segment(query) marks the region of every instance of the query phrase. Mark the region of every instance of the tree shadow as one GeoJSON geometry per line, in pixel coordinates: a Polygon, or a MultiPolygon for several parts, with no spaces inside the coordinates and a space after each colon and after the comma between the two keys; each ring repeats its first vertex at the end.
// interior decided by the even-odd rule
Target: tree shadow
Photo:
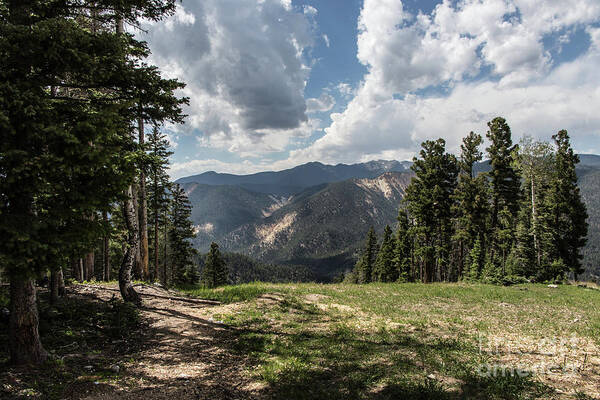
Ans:
{"type": "MultiPolygon", "coordinates": [[[[292,317],[294,323],[292,327],[259,319],[237,325],[218,323],[194,314],[191,309],[202,306],[187,304],[191,312],[174,309],[163,303],[147,302],[143,309],[153,316],[140,319],[136,310],[116,300],[109,301],[94,292],[65,299],[56,307],[48,307],[46,294],[41,295],[40,330],[44,345],[54,353],[53,360],[44,366],[32,369],[2,367],[0,374],[0,398],[29,398],[32,393],[43,399],[166,399],[420,399],[510,399],[533,398],[549,393],[547,388],[541,386],[528,377],[500,376],[480,376],[476,367],[487,360],[467,341],[429,336],[424,333],[382,329],[377,332],[362,331],[346,324],[345,317],[327,315],[327,325],[321,329],[314,328],[325,316],[319,309],[291,297],[273,298],[263,311],[269,313],[268,307],[292,317]],[[167,370],[181,369],[189,364],[204,366],[200,374],[158,376],[135,364],[167,370]],[[177,328],[160,324],[162,318],[173,318],[183,325],[177,328]],[[126,359],[133,367],[114,372],[114,364],[126,359]]],[[[0,325],[0,347],[6,351],[6,327],[0,325]]]]}

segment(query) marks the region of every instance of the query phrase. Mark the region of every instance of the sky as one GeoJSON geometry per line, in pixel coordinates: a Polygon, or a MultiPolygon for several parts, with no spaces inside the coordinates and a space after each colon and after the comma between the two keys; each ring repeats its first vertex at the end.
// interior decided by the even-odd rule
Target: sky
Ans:
{"type": "Polygon", "coordinates": [[[167,20],[145,23],[138,35],[149,43],[152,54],[150,61],[160,68],[165,77],[180,79],[188,85],[179,94],[190,98],[185,125],[164,125],[174,151],[170,174],[174,178],[212,171],[245,174],[268,170],[280,170],[312,161],[334,164],[384,159],[409,160],[418,153],[422,141],[444,137],[448,151],[458,153],[462,137],[472,130],[485,136],[488,121],[499,115],[507,119],[516,143],[524,134],[545,141],[560,129],[567,129],[576,152],[600,154],[600,1],[596,0],[249,0],[184,0],[167,20]]]}

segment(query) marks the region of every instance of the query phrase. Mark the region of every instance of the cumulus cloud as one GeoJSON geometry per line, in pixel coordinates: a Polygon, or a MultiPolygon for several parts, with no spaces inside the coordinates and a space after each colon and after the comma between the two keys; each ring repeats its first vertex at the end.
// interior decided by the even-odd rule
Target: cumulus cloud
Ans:
{"type": "Polygon", "coordinates": [[[446,137],[450,150],[457,150],[460,138],[471,130],[485,131],[485,122],[497,115],[505,115],[517,135],[525,133],[547,138],[559,128],[569,129],[575,134],[600,134],[600,118],[595,117],[600,106],[600,78],[596,71],[600,61],[600,34],[589,23],[600,21],[600,3],[594,0],[487,0],[445,1],[437,6],[430,15],[410,14],[399,0],[365,0],[358,22],[358,58],[369,70],[345,110],[331,115],[332,123],[325,130],[326,134],[309,147],[292,152],[291,159],[301,162],[315,159],[327,162],[348,162],[377,158],[406,158],[415,153],[423,139],[446,137]],[[544,38],[553,34],[564,34],[576,26],[586,26],[592,45],[588,51],[575,60],[558,66],[544,46],[544,38]],[[429,88],[434,88],[427,96],[422,93],[429,88]]]}
{"type": "Polygon", "coordinates": [[[151,24],[143,38],[148,41],[153,53],[153,60],[168,76],[181,78],[187,85],[182,94],[190,97],[190,106],[186,111],[189,116],[185,129],[199,129],[204,145],[234,148],[252,143],[258,153],[264,147],[268,150],[272,145],[264,142],[276,131],[284,138],[293,138],[297,130],[308,124],[304,90],[310,71],[311,60],[307,59],[306,50],[312,46],[316,37],[314,24],[309,18],[317,12],[313,7],[295,8],[289,0],[208,0],[200,2],[186,2],[184,6],[178,5],[175,15],[164,23],[151,24]]]}
{"type": "Polygon", "coordinates": [[[332,109],[335,104],[335,100],[330,94],[323,92],[319,98],[310,98],[306,100],[307,109],[307,113],[322,112],[328,111],[332,109]]]}

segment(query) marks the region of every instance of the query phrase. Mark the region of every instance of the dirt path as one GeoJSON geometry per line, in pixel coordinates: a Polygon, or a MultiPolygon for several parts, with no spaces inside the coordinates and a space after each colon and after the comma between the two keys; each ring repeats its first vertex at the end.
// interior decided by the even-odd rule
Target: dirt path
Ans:
{"type": "MultiPolygon", "coordinates": [[[[143,285],[135,288],[143,297],[142,317],[148,326],[145,338],[146,343],[136,355],[134,360],[115,360],[115,364],[120,366],[120,379],[114,384],[109,384],[93,382],[77,389],[71,394],[71,398],[90,399],[145,399],[241,399],[256,398],[260,389],[248,376],[249,360],[230,350],[235,343],[235,333],[218,321],[212,321],[211,315],[225,310],[231,307],[208,301],[196,300],[189,301],[175,299],[179,295],[157,287],[143,285]]],[[[107,300],[118,294],[117,289],[90,285],[76,287],[74,291],[76,295],[107,300]]]]}

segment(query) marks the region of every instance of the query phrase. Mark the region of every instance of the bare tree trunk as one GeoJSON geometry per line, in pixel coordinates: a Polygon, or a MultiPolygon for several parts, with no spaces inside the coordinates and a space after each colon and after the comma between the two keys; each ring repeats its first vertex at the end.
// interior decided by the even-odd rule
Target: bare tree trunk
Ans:
{"type": "MultiPolygon", "coordinates": [[[[143,167],[140,172],[140,177],[139,196],[140,200],[139,204],[140,210],[140,246],[142,273],[142,277],[145,281],[149,279],[149,264],[148,237],[147,206],[146,189],[146,179],[143,167]]],[[[139,138],[138,138],[140,146],[143,146],[145,141],[144,132],[144,122],[140,111],[140,116],[138,122],[139,138]]]]}
{"type": "Polygon", "coordinates": [[[94,272],[95,256],[93,250],[85,255],[84,264],[84,268],[85,280],[90,281],[94,279],[95,279],[94,272]]]}
{"type": "Polygon", "coordinates": [[[167,272],[168,248],[167,233],[168,220],[167,219],[167,212],[165,211],[164,219],[165,223],[164,232],[164,244],[163,242],[164,250],[163,274],[163,283],[162,281],[163,286],[167,287],[168,283],[167,272]]]}
{"type": "Polygon", "coordinates": [[[65,293],[65,285],[64,278],[63,269],[61,266],[57,271],[58,291],[58,295],[62,297],[65,293]]]}
{"type": "Polygon", "coordinates": [[[134,289],[131,280],[131,271],[135,262],[135,253],[138,246],[138,240],[137,217],[135,213],[133,190],[131,184],[127,190],[127,199],[123,207],[124,217],[128,234],[127,246],[119,272],[119,285],[122,296],[124,300],[138,305],[142,303],[139,295],[134,289]]]}
{"type": "Polygon", "coordinates": [[[59,294],[59,282],[58,271],[54,269],[52,269],[50,273],[50,281],[49,285],[50,289],[50,303],[52,304],[56,304],[58,300],[59,294]]]}
{"type": "Polygon", "coordinates": [[[159,222],[158,213],[159,211],[156,206],[154,216],[154,279],[158,281],[159,279],[159,244],[160,246],[159,239],[159,222]]]}
{"type": "Polygon", "coordinates": [[[27,364],[38,364],[44,361],[47,357],[47,353],[43,347],[40,340],[38,328],[39,319],[36,301],[36,290],[33,279],[23,279],[11,273],[10,280],[10,310],[9,333],[9,345],[10,359],[12,364],[20,365],[27,364]]]}
{"type": "Polygon", "coordinates": [[[139,279],[143,279],[143,270],[141,252],[140,244],[139,215],[139,204],[138,191],[135,183],[132,187],[132,194],[134,211],[133,213],[135,220],[135,226],[137,238],[136,242],[136,246],[134,250],[134,261],[133,272],[135,277],[139,279]]]}
{"type": "MultiPolygon", "coordinates": [[[[109,238],[106,234],[103,239],[103,281],[110,281],[110,263],[109,242],[109,238]]],[[[103,218],[105,225],[108,225],[108,216],[106,211],[103,211],[103,218]]]]}

